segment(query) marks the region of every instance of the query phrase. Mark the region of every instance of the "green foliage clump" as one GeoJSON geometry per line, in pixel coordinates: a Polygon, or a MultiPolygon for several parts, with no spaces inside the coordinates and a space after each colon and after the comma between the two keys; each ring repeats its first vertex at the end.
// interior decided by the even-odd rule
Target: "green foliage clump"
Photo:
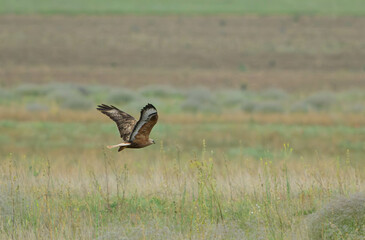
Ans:
{"type": "Polygon", "coordinates": [[[190,90],[187,95],[187,96],[186,100],[182,103],[181,108],[188,111],[195,112],[219,112],[219,107],[216,100],[213,95],[208,89],[202,88],[198,88],[196,89],[190,90]]]}
{"type": "Polygon", "coordinates": [[[66,99],[61,103],[61,107],[68,109],[77,110],[86,110],[90,109],[93,105],[91,101],[86,98],[79,95],[75,95],[66,99]]]}
{"type": "Polygon", "coordinates": [[[290,110],[291,112],[300,113],[298,112],[302,113],[305,113],[309,111],[310,111],[310,106],[307,102],[303,101],[297,101],[299,102],[295,102],[292,106],[291,104],[290,110]]]}
{"type": "Polygon", "coordinates": [[[281,103],[279,102],[266,101],[264,102],[256,102],[251,101],[244,103],[241,107],[243,111],[247,112],[270,113],[280,113],[284,112],[284,109],[281,103]]]}
{"type": "Polygon", "coordinates": [[[77,92],[71,89],[70,90],[66,89],[60,89],[53,91],[48,94],[48,99],[49,97],[52,101],[53,100],[58,103],[61,103],[69,98],[71,98],[78,94],[77,93],[77,92]]]}
{"type": "Polygon", "coordinates": [[[48,98],[57,102],[61,102],[65,100],[70,97],[72,97],[76,95],[85,95],[81,92],[80,92],[77,86],[69,84],[65,84],[54,83],[50,84],[49,84],[44,87],[46,89],[47,95],[48,98]]]}
{"type": "Polygon", "coordinates": [[[309,217],[309,231],[311,239],[365,239],[365,193],[358,193],[348,197],[341,197],[329,203],[320,210],[309,217]]]}
{"type": "Polygon", "coordinates": [[[229,107],[237,105],[242,103],[248,97],[248,93],[247,91],[237,90],[225,90],[220,92],[220,96],[219,97],[224,104],[225,106],[229,107]]]}
{"type": "Polygon", "coordinates": [[[46,105],[41,103],[34,102],[30,102],[32,103],[27,103],[26,106],[26,110],[30,112],[42,112],[50,110],[48,109],[50,108],[46,105]]]}
{"type": "Polygon", "coordinates": [[[286,98],[288,94],[283,90],[278,88],[269,88],[261,92],[261,96],[266,99],[282,99],[286,98]]]}
{"type": "Polygon", "coordinates": [[[265,102],[259,103],[255,106],[254,110],[255,112],[266,113],[279,113],[284,112],[284,110],[282,104],[279,102],[273,102],[269,101],[271,102],[265,102]]]}
{"type": "Polygon", "coordinates": [[[318,92],[308,97],[305,101],[305,103],[309,104],[312,108],[319,111],[328,109],[335,103],[336,99],[333,93],[329,92],[318,92]]]}
{"type": "Polygon", "coordinates": [[[22,97],[29,96],[37,97],[38,96],[42,96],[46,94],[46,89],[42,86],[34,84],[22,84],[15,88],[14,91],[16,94],[17,95],[22,97]]]}
{"type": "Polygon", "coordinates": [[[13,91],[12,93],[9,89],[7,90],[0,88],[0,102],[8,101],[13,99],[14,97],[13,91]]]}
{"type": "Polygon", "coordinates": [[[76,110],[86,110],[91,108],[92,106],[92,101],[86,97],[87,94],[82,90],[79,88],[75,86],[69,85],[62,85],[58,86],[49,86],[49,92],[47,96],[54,101],[63,108],[67,109],[76,110]]]}
{"type": "Polygon", "coordinates": [[[255,105],[255,102],[251,101],[247,101],[249,102],[244,102],[242,105],[241,109],[246,112],[250,113],[254,111],[256,103],[255,105]]]}
{"type": "Polygon", "coordinates": [[[347,112],[354,113],[363,113],[365,112],[365,108],[364,104],[358,103],[356,103],[352,105],[347,108],[347,112]]]}

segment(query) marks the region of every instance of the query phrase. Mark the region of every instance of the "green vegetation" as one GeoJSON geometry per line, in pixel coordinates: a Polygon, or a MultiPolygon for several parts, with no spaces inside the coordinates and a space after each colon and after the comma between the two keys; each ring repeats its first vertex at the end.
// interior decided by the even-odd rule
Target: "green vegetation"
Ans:
{"type": "MultiPolygon", "coordinates": [[[[330,158],[322,159],[323,163],[306,158],[298,158],[292,155],[294,150],[288,145],[283,146],[280,155],[261,154],[260,160],[251,161],[244,153],[237,159],[216,153],[206,144],[211,142],[209,138],[200,142],[198,151],[188,150],[176,150],[176,146],[160,144],[160,149],[151,148],[140,151],[118,153],[101,149],[82,150],[87,145],[83,139],[72,139],[73,146],[64,145],[51,148],[42,144],[31,144],[31,155],[23,155],[18,152],[3,157],[1,166],[0,233],[1,238],[26,239],[114,239],[121,236],[130,239],[290,239],[310,239],[314,236],[319,239],[325,236],[329,239],[342,239],[348,237],[359,240],[364,234],[362,224],[365,196],[359,194],[354,198],[342,197],[339,203],[331,204],[320,210],[328,200],[339,195],[344,195],[363,190],[361,171],[353,167],[349,152],[335,162],[330,158]],[[319,220],[325,231],[320,231],[319,220]],[[341,226],[342,221],[346,222],[346,227],[341,226]],[[45,146],[48,151],[40,151],[45,146]],[[62,151],[55,154],[56,148],[62,151]]],[[[77,136],[93,140],[95,126],[68,124],[69,131],[65,132],[65,138],[78,131],[77,136]]],[[[52,124],[30,123],[36,133],[48,133],[52,135],[59,131],[52,124]]],[[[21,147],[26,147],[30,141],[16,143],[21,147]]],[[[1,125],[9,127],[18,125],[8,122],[1,125]]],[[[25,130],[25,126],[21,124],[18,131],[25,130]]],[[[104,129],[104,125],[97,128],[104,129]]],[[[37,134],[27,132],[33,136],[37,134]]]]}
{"type": "Polygon", "coordinates": [[[322,209],[309,218],[310,230],[310,235],[312,239],[344,239],[365,239],[365,194],[360,193],[351,196],[348,198],[344,197],[333,200],[322,209]]]}
{"type": "Polygon", "coordinates": [[[37,0],[0,0],[0,13],[32,14],[36,13],[51,14],[81,14],[171,14],[222,14],[226,13],[243,14],[247,13],[256,14],[329,14],[352,15],[363,15],[365,12],[364,2],[361,0],[350,0],[346,1],[338,0],[314,0],[304,1],[294,0],[290,1],[284,0],[261,0],[257,1],[245,0],[233,0],[229,1],[217,0],[187,0],[183,1],[175,0],[122,0],[124,1],[112,0],[101,1],[97,0],[67,0],[59,1],[37,0]]]}
{"type": "Polygon", "coordinates": [[[364,104],[365,94],[362,90],[292,94],[276,87],[258,91],[225,89],[212,91],[206,88],[182,89],[164,86],[147,86],[137,90],[95,85],[53,84],[20,86],[0,89],[0,174],[0,238],[27,239],[115,239],[120,237],[135,239],[290,239],[361,239],[364,235],[363,203],[365,196],[359,192],[364,191],[365,119],[362,114],[363,108],[355,109],[351,107],[364,104]],[[149,101],[160,111],[160,120],[151,133],[157,144],[141,150],[125,150],[121,153],[105,149],[105,145],[120,143],[116,125],[93,108],[100,103],[113,103],[138,118],[140,108],[149,101]],[[298,104],[305,105],[306,109],[298,114],[298,104]],[[339,196],[339,200],[326,204],[339,196]]]}
{"type": "Polygon", "coordinates": [[[365,110],[365,92],[360,89],[358,90],[351,89],[338,92],[323,91],[301,94],[296,93],[291,94],[281,89],[273,88],[264,89],[260,91],[227,89],[223,90],[210,90],[204,87],[180,89],[169,86],[150,85],[137,90],[133,90],[125,88],[93,85],[61,84],[51,84],[42,85],[30,84],[22,85],[12,88],[0,88],[0,106],[10,104],[21,106],[25,104],[31,104],[27,109],[38,111],[43,110],[47,112],[54,108],[81,110],[87,110],[102,102],[116,105],[129,111],[134,111],[139,108],[148,101],[153,101],[164,113],[230,113],[234,112],[259,113],[295,113],[299,112],[306,113],[337,113],[362,114],[365,110]]]}
{"type": "MultiPolygon", "coordinates": [[[[169,139],[174,135],[173,142],[165,142],[168,157],[174,158],[176,153],[173,149],[177,147],[184,152],[199,151],[201,140],[206,138],[210,150],[220,154],[225,154],[232,160],[236,160],[242,157],[258,160],[264,156],[281,156],[282,143],[289,142],[295,147],[294,155],[298,158],[301,156],[316,157],[319,152],[324,158],[338,158],[350,150],[352,162],[363,165],[362,161],[365,150],[362,146],[365,141],[365,127],[327,126],[309,126],[298,124],[294,125],[272,124],[263,124],[252,122],[244,123],[223,123],[205,122],[191,123],[187,125],[174,123],[160,122],[154,132],[154,138],[159,139],[160,143],[165,139],[169,139]],[[195,133],[193,135],[185,133],[195,133]],[[355,139],[354,135],[359,135],[355,139]]],[[[110,122],[106,123],[94,122],[87,123],[31,122],[0,121],[0,125],[2,148],[1,155],[6,156],[11,148],[13,152],[23,152],[28,155],[33,153],[34,149],[49,154],[54,150],[60,151],[77,150],[81,152],[91,149],[99,148],[101,143],[110,144],[119,141],[116,127],[110,122]]],[[[134,116],[138,116],[136,110],[134,116]]],[[[147,152],[152,151],[146,148],[147,152]]],[[[158,154],[158,151],[151,154],[158,154]]]]}

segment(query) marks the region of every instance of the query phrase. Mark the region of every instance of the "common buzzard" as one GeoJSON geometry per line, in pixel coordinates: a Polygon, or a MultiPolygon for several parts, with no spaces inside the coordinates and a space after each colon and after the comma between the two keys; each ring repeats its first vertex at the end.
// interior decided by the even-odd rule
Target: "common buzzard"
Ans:
{"type": "Polygon", "coordinates": [[[148,104],[143,108],[141,109],[140,118],[137,123],[135,118],[115,107],[103,104],[99,105],[97,109],[110,118],[116,123],[120,133],[120,137],[125,141],[122,143],[110,146],[107,146],[109,149],[119,147],[118,152],[123,150],[125,148],[142,148],[150,145],[155,143],[154,140],[149,138],[149,135],[153,127],[156,123],[158,119],[157,109],[152,104],[148,104]]]}

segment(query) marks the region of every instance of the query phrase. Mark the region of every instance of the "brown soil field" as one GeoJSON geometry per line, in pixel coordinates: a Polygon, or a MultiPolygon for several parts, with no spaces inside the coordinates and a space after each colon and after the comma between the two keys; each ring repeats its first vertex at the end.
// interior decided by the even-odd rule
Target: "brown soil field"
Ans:
{"type": "Polygon", "coordinates": [[[278,87],[292,91],[311,91],[321,89],[339,90],[343,89],[365,87],[365,31],[361,30],[365,24],[365,17],[273,16],[24,16],[0,16],[0,86],[10,86],[27,82],[44,83],[57,81],[68,82],[104,84],[133,87],[138,87],[148,84],[168,84],[180,87],[191,87],[201,85],[213,88],[238,87],[245,83],[251,89],[278,87]]]}

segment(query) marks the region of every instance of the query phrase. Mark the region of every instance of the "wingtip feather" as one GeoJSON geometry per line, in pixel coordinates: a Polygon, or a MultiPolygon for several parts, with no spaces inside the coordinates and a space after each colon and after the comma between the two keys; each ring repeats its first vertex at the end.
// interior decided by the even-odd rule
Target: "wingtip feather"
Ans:
{"type": "Polygon", "coordinates": [[[157,112],[157,109],[151,104],[149,103],[141,109],[141,114],[144,110],[145,111],[148,109],[152,108],[156,110],[157,112]]]}
{"type": "Polygon", "coordinates": [[[105,111],[113,109],[113,108],[116,109],[114,106],[110,106],[105,104],[101,104],[99,105],[98,105],[96,109],[100,111],[105,111]]]}

